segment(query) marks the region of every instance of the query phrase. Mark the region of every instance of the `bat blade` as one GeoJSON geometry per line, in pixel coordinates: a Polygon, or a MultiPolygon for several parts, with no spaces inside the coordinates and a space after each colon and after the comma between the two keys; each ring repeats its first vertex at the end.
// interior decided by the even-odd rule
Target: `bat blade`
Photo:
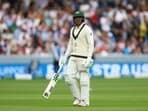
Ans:
{"type": "Polygon", "coordinates": [[[59,79],[60,73],[62,71],[64,64],[60,65],[60,66],[57,72],[57,73],[54,74],[51,79],[49,83],[48,84],[48,85],[44,91],[42,96],[46,99],[48,99],[51,94],[52,90],[55,88],[56,84],[59,79]]]}
{"type": "Polygon", "coordinates": [[[51,94],[51,93],[55,87],[58,80],[59,74],[55,73],[57,74],[53,74],[55,75],[53,76],[48,84],[48,85],[45,90],[43,94],[43,97],[46,99],[48,99],[51,94]]]}

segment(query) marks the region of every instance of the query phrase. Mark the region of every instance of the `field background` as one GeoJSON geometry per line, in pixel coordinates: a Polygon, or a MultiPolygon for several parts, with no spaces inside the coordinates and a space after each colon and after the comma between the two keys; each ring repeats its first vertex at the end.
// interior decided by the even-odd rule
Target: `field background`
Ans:
{"type": "Polygon", "coordinates": [[[57,85],[52,94],[50,99],[46,100],[42,98],[42,94],[44,89],[48,83],[48,80],[32,80],[28,81],[22,80],[24,81],[18,80],[1,80],[0,83],[0,111],[148,111],[148,79],[124,79],[110,79],[92,78],[91,81],[91,104],[90,106],[86,108],[82,107],[76,107],[72,106],[72,97],[68,87],[66,85],[63,80],[60,80],[57,85]]]}

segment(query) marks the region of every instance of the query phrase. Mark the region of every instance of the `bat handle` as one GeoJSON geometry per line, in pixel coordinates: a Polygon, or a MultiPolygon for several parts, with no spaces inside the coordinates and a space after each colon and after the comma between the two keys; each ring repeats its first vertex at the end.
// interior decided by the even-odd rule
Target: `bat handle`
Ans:
{"type": "Polygon", "coordinates": [[[57,72],[58,73],[60,73],[62,71],[64,64],[61,64],[57,72]]]}

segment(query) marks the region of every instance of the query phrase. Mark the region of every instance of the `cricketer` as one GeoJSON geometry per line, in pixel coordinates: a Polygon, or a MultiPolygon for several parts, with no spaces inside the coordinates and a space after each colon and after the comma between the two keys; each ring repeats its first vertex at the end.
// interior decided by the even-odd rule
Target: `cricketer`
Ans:
{"type": "Polygon", "coordinates": [[[71,91],[74,98],[73,105],[76,106],[83,106],[83,107],[91,105],[90,104],[90,95],[89,91],[90,83],[90,79],[88,71],[89,67],[92,65],[93,61],[92,57],[93,55],[94,45],[94,41],[93,32],[91,28],[88,24],[85,23],[85,18],[84,14],[80,11],[75,11],[73,15],[73,19],[74,25],[71,29],[70,32],[70,37],[67,49],[65,54],[61,57],[59,61],[59,65],[67,63],[67,67],[65,77],[65,81],[70,88],[71,91]],[[79,76],[77,77],[76,75],[78,74],[79,76]]]}

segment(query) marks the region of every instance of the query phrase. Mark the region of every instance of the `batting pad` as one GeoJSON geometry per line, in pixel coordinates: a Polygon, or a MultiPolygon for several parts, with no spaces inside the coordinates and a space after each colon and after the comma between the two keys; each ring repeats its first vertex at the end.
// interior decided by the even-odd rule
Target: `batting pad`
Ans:
{"type": "Polygon", "coordinates": [[[80,99],[80,91],[78,81],[75,76],[75,74],[70,74],[72,75],[65,75],[64,78],[65,76],[65,81],[70,88],[71,92],[72,92],[73,96],[79,99],[80,99]]]}
{"type": "Polygon", "coordinates": [[[81,99],[84,100],[89,106],[89,98],[90,84],[90,78],[88,74],[89,73],[83,72],[81,72],[80,79],[81,95],[81,99]]]}

